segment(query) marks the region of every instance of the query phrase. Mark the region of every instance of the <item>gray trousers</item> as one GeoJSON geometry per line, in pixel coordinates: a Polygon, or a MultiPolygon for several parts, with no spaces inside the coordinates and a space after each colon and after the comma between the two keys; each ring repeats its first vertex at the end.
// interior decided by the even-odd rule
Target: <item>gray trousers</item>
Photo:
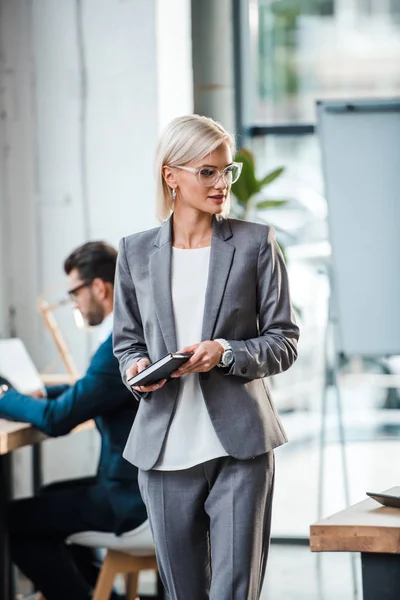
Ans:
{"type": "Polygon", "coordinates": [[[173,471],[139,471],[139,483],[143,499],[146,505],[156,547],[156,552],[161,578],[171,600],[257,600],[260,596],[268,556],[274,477],[274,455],[271,451],[252,460],[239,461],[229,456],[215,459],[185,470],[173,471]]]}

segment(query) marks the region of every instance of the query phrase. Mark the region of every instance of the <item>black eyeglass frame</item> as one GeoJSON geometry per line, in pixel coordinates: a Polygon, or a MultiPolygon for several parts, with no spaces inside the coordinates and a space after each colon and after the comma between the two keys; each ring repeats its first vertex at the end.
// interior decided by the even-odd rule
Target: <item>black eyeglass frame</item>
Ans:
{"type": "Polygon", "coordinates": [[[87,280],[78,285],[74,288],[67,291],[68,296],[71,300],[75,300],[77,292],[85,287],[91,286],[93,282],[92,280],[87,280]]]}

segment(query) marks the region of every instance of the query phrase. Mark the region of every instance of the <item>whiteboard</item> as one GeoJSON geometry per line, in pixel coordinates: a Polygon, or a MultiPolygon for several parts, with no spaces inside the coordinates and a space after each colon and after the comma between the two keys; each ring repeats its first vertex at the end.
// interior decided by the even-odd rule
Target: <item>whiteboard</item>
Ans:
{"type": "Polygon", "coordinates": [[[400,354],[400,99],[382,100],[328,101],[317,101],[318,132],[321,146],[323,171],[328,208],[329,231],[332,250],[332,291],[336,307],[338,351],[349,355],[376,356],[400,354]]]}
{"type": "Polygon", "coordinates": [[[4,377],[10,382],[13,387],[21,393],[28,394],[32,392],[43,388],[43,384],[38,372],[23,343],[19,338],[12,338],[10,339],[0,339],[0,375],[4,377]]]}

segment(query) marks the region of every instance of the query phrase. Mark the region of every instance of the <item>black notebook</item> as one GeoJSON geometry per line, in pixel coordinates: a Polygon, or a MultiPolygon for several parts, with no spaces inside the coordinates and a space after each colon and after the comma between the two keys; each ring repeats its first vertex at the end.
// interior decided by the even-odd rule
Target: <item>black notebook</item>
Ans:
{"type": "Polygon", "coordinates": [[[151,385],[156,383],[163,379],[168,379],[172,373],[178,369],[181,365],[191,358],[192,353],[170,353],[165,356],[147,367],[147,368],[128,380],[129,386],[138,386],[151,385]]]}
{"type": "Polygon", "coordinates": [[[369,492],[365,493],[376,501],[383,505],[400,509],[400,496],[396,496],[378,492],[379,493],[369,492]]]}

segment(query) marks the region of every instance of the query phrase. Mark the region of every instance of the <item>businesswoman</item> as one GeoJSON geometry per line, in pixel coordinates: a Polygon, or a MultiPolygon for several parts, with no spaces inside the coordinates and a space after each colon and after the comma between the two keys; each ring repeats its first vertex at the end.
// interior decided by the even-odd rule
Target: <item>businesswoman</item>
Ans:
{"type": "Polygon", "coordinates": [[[274,476],[273,449],[287,440],[270,395],[267,378],[288,369],[296,358],[298,334],[289,299],[287,272],[272,229],[268,226],[228,219],[230,187],[240,175],[241,165],[233,162],[234,141],[221,125],[208,118],[194,115],[173,119],[162,136],[157,153],[157,178],[159,209],[164,222],[161,227],[129,236],[121,241],[116,278],[114,318],[114,349],[125,381],[168,352],[191,351],[194,355],[167,381],[134,389],[140,407],[123,455],[140,469],[140,485],[151,523],[162,580],[172,600],[252,600],[259,599],[268,552],[274,476]]]}

